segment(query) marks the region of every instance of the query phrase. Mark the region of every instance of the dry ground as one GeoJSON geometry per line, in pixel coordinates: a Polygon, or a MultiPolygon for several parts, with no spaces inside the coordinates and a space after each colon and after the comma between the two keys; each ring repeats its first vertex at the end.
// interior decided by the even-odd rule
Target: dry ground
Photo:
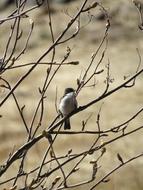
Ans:
{"type": "MultiPolygon", "coordinates": [[[[106,55],[101,66],[104,70],[109,59],[111,64],[111,74],[114,81],[111,85],[111,89],[124,81],[124,76],[131,76],[135,72],[139,59],[136,50],[137,47],[142,55],[143,51],[142,34],[138,29],[138,15],[131,1],[124,1],[119,0],[112,3],[112,1],[103,1],[103,5],[113,14],[111,20],[111,29],[109,35],[109,41],[106,55]]],[[[95,52],[104,33],[105,21],[98,21],[94,18],[92,22],[81,31],[80,36],[65,45],[56,48],[56,60],[60,61],[66,53],[66,46],[70,46],[72,50],[69,60],[77,60],[81,63],[77,66],[65,66],[58,72],[51,85],[47,94],[44,121],[41,130],[46,128],[56,114],[54,103],[55,99],[56,87],[58,90],[58,101],[66,86],[71,86],[76,88],[76,80],[80,75],[81,71],[84,71],[89,63],[93,52],[95,52]]],[[[102,129],[107,129],[123,122],[139,110],[142,106],[142,98],[143,94],[142,85],[142,76],[140,76],[136,82],[136,86],[130,89],[124,89],[104,100],[101,116],[101,125],[102,129]]],[[[2,116],[0,123],[0,162],[2,163],[7,157],[10,151],[14,146],[18,146],[24,142],[26,133],[24,128],[21,124],[16,107],[12,98],[10,98],[1,109],[2,116]]],[[[51,42],[48,26],[48,16],[43,14],[42,11],[37,11],[31,15],[35,23],[35,29],[30,42],[27,54],[23,55],[19,62],[21,64],[37,60],[40,55],[44,52],[51,42]]],[[[46,70],[47,66],[38,66],[32,74],[20,85],[16,91],[17,96],[21,105],[26,104],[25,116],[30,125],[31,119],[39,97],[38,90],[45,78],[46,70]]],[[[142,151],[143,138],[141,132],[137,133],[119,141],[107,147],[107,152],[102,163],[101,173],[105,174],[119,162],[116,157],[116,153],[120,152],[124,159],[130,158],[142,151]]],[[[129,190],[141,190],[143,187],[142,179],[143,175],[142,167],[143,159],[141,158],[112,175],[111,180],[108,184],[104,184],[96,189],[129,190]]],[[[94,137],[80,135],[75,137],[71,136],[65,136],[59,137],[56,147],[57,154],[67,151],[72,145],[74,153],[75,152],[88,148],[94,137]]],[[[56,37],[64,27],[68,17],[62,10],[68,8],[69,12],[76,11],[77,4],[82,1],[78,1],[68,6],[55,5],[55,12],[53,15],[53,24],[56,37]]],[[[97,84],[94,88],[84,88],[78,97],[79,106],[85,104],[100,94],[104,87],[105,74],[102,74],[96,78],[97,84]]],[[[81,121],[93,113],[91,120],[88,124],[87,128],[91,130],[96,127],[96,118],[99,108],[103,101],[72,118],[72,129],[81,129],[81,121]]],[[[38,145],[30,152],[32,156],[27,161],[26,169],[31,168],[41,160],[41,156],[47,145],[46,141],[38,145]]],[[[90,166],[89,161],[98,155],[93,155],[86,159],[80,172],[73,176],[72,181],[89,176],[89,172],[90,166]],[[81,175],[83,171],[85,175],[81,175]]],[[[24,73],[28,68],[11,71],[7,71],[5,77],[9,79],[12,85],[16,82],[20,75],[24,73]]],[[[9,26],[5,25],[0,32],[1,39],[0,48],[2,53],[8,33],[9,26]]],[[[131,123],[131,128],[138,126],[142,123],[142,115],[131,123]]],[[[28,31],[27,27],[27,22],[23,22],[23,28],[26,34],[28,31]]],[[[5,175],[3,179],[13,176],[14,171],[5,175]]],[[[5,96],[6,91],[1,90],[1,99],[5,96]]],[[[51,56],[50,54],[43,61],[49,61],[51,56]]],[[[7,14],[10,10],[6,12],[1,12],[2,17],[7,14]]],[[[101,54],[101,51],[94,63],[96,64],[101,54]]],[[[84,187],[76,189],[88,189],[84,187]]],[[[18,167],[14,166],[13,171],[18,167]]],[[[20,43],[19,48],[22,47],[20,43]]]]}

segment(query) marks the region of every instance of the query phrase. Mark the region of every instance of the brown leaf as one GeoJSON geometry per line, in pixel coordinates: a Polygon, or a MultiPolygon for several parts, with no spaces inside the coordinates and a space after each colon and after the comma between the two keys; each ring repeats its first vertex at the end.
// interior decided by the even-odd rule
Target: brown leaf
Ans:
{"type": "Polygon", "coordinates": [[[110,181],[110,179],[108,178],[106,179],[105,179],[101,182],[106,183],[110,181]]]}
{"type": "Polygon", "coordinates": [[[124,162],[120,154],[118,153],[117,152],[117,157],[119,161],[123,164],[124,164],[124,162]]]}

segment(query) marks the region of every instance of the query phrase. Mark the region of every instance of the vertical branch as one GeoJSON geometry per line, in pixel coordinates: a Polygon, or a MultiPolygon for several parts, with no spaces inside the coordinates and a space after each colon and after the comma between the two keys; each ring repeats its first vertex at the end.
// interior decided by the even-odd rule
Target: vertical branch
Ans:
{"type": "MultiPolygon", "coordinates": [[[[28,126],[23,114],[23,110],[25,106],[24,106],[21,108],[17,99],[14,93],[12,93],[12,95],[14,99],[17,109],[18,109],[19,113],[24,125],[27,132],[29,135],[29,131],[28,126]]],[[[5,82],[7,86],[4,85],[4,87],[10,90],[11,90],[11,87],[9,83],[8,84],[8,80],[7,82],[4,78],[0,77],[0,81],[1,80],[5,82]]]]}
{"type": "Polygon", "coordinates": [[[140,22],[139,26],[138,26],[141,31],[143,30],[143,3],[137,0],[133,0],[133,2],[138,11],[139,15],[139,22],[140,22]]]}
{"type": "MultiPolygon", "coordinates": [[[[48,140],[50,145],[49,146],[45,152],[43,159],[42,158],[41,164],[39,168],[39,169],[36,179],[38,180],[41,176],[40,177],[42,170],[42,169],[44,165],[45,161],[50,150],[55,142],[56,139],[58,135],[58,132],[53,139],[53,141],[51,135],[46,133],[46,132],[43,133],[44,135],[48,140]]],[[[59,127],[58,131],[60,131],[62,125],[62,123],[59,127]]]]}
{"type": "MultiPolygon", "coordinates": [[[[21,17],[18,17],[15,19],[17,23],[17,27],[15,24],[16,30],[15,39],[13,45],[13,47],[9,56],[6,61],[5,67],[7,65],[15,52],[18,41],[20,39],[22,32],[20,34],[20,27],[21,17]]],[[[21,0],[18,2],[17,9],[18,7],[17,12],[19,15],[20,11],[20,4],[21,0]]]]}

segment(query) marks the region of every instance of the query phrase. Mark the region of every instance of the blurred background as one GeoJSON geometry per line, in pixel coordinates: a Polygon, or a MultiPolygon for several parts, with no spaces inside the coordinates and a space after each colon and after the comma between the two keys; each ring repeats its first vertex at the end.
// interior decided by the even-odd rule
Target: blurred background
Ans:
{"type": "MultiPolygon", "coordinates": [[[[120,0],[116,1],[108,0],[103,0],[102,4],[109,13],[111,25],[108,38],[108,47],[100,69],[105,69],[110,60],[110,74],[113,81],[110,88],[111,89],[123,82],[125,77],[129,77],[134,74],[139,62],[139,57],[137,51],[137,47],[142,57],[143,50],[142,33],[138,28],[139,22],[139,16],[137,10],[131,0],[120,0]]],[[[67,61],[79,61],[79,65],[63,66],[56,75],[46,94],[44,118],[42,125],[38,133],[47,128],[56,115],[55,101],[57,88],[57,95],[58,103],[66,87],[72,87],[76,89],[77,85],[77,79],[86,69],[104,34],[106,22],[104,15],[99,7],[91,11],[92,19],[88,24],[88,15],[84,15],[82,19],[82,24],[85,25],[81,30],[78,36],[70,41],[56,48],[56,52],[55,61],[60,62],[64,57],[68,46],[72,49],[71,54],[67,61]]],[[[101,130],[109,129],[124,122],[137,112],[143,105],[142,96],[143,98],[142,79],[142,75],[137,79],[135,87],[127,89],[123,89],[75,116],[71,120],[73,130],[80,130],[82,126],[82,121],[92,115],[86,127],[87,131],[96,129],[96,124],[97,114],[102,104],[101,119],[101,130]]],[[[0,163],[4,163],[12,149],[16,149],[26,141],[26,131],[18,114],[18,110],[11,96],[2,107],[0,111],[2,118],[0,118],[0,163]]],[[[49,27],[49,19],[47,9],[43,7],[28,13],[29,17],[34,21],[34,30],[29,43],[26,53],[18,60],[16,64],[23,64],[37,61],[38,59],[52,43],[49,27]]],[[[21,106],[25,105],[24,115],[29,125],[30,125],[37,103],[40,97],[38,89],[43,83],[45,79],[47,66],[39,65],[32,73],[16,90],[15,93],[21,106]]],[[[116,154],[120,153],[125,160],[130,158],[141,152],[143,143],[142,130],[123,139],[117,141],[107,147],[107,151],[101,162],[100,176],[103,176],[115,166],[119,164],[116,154]]],[[[128,190],[143,190],[143,172],[142,168],[143,164],[143,158],[136,160],[112,175],[108,183],[100,185],[97,189],[128,190]]],[[[62,32],[70,18],[70,16],[76,13],[83,1],[81,0],[68,1],[64,0],[53,0],[51,3],[51,11],[53,30],[55,38],[62,32]]],[[[55,150],[58,155],[64,154],[72,147],[74,153],[85,150],[90,146],[96,136],[88,135],[78,135],[72,136],[60,135],[55,146],[55,150]]],[[[95,87],[87,87],[83,89],[77,98],[79,105],[83,105],[96,98],[103,92],[105,85],[106,74],[97,75],[95,87]]],[[[25,170],[29,170],[39,165],[48,144],[45,139],[34,147],[29,153],[26,161],[25,170]]],[[[91,169],[89,162],[98,156],[94,154],[86,158],[81,167],[81,170],[74,175],[71,181],[79,182],[83,178],[87,179],[90,175],[91,169]]],[[[3,75],[12,85],[27,71],[29,67],[25,67],[6,71],[3,75]]],[[[10,22],[5,22],[0,29],[0,56],[2,57],[10,31],[10,22]]],[[[14,2],[4,0],[0,2],[0,17],[4,18],[12,12],[15,8],[14,2]]],[[[21,21],[21,28],[23,32],[23,37],[17,47],[16,53],[18,54],[22,48],[30,29],[28,18],[21,21]]],[[[10,170],[10,172],[6,173],[1,180],[2,181],[14,176],[19,164],[15,164],[10,170]]],[[[142,124],[142,114],[130,123],[130,129],[134,129],[142,124]]],[[[97,64],[105,47],[103,44],[103,48],[99,52],[95,60],[95,65],[97,64]]],[[[3,99],[7,93],[5,89],[0,89],[0,98],[3,99]]],[[[52,54],[48,54],[43,60],[43,62],[50,62],[52,54]]],[[[86,189],[91,186],[86,185],[75,189],[86,189]]],[[[69,32],[68,35],[72,34],[75,30],[74,25],[69,32]]],[[[29,1],[29,7],[35,2],[29,1]]]]}

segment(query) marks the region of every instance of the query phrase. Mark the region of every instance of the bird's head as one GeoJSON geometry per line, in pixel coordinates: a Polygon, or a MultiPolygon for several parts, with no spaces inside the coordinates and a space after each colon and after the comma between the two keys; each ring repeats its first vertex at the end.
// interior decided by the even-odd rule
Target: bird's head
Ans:
{"type": "Polygon", "coordinates": [[[64,96],[65,95],[69,93],[74,92],[76,91],[72,88],[66,88],[64,92],[64,96]]]}

